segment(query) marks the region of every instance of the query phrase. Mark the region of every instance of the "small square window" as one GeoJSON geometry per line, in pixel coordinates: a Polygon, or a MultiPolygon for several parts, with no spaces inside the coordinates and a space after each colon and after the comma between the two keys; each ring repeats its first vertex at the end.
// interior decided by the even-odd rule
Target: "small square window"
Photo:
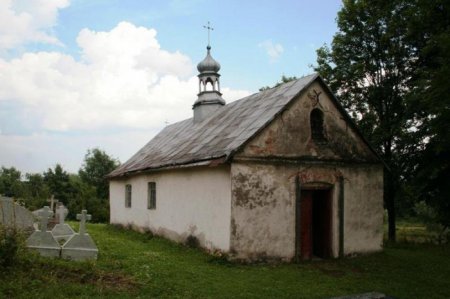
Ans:
{"type": "Polygon", "coordinates": [[[156,209],[156,183],[154,182],[149,182],[148,185],[148,191],[147,204],[147,208],[150,209],[156,209]]]}
{"type": "Polygon", "coordinates": [[[129,184],[128,183],[125,187],[125,207],[127,208],[131,208],[132,196],[132,186],[129,184]]]}

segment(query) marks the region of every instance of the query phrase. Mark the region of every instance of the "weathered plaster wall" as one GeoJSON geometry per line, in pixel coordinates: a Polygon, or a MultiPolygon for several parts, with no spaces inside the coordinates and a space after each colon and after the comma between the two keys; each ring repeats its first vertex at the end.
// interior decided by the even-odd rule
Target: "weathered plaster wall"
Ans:
{"type": "Polygon", "coordinates": [[[232,185],[231,250],[237,258],[248,258],[252,259],[278,257],[288,260],[295,256],[295,177],[299,176],[303,187],[306,184],[327,183],[332,189],[332,255],[339,256],[339,226],[338,201],[340,192],[339,179],[344,178],[344,254],[380,250],[382,241],[383,189],[383,168],[372,151],[348,123],[321,84],[316,81],[304,92],[281,114],[255,137],[236,155],[231,169],[232,185]],[[324,116],[324,133],[327,142],[314,142],[311,137],[310,122],[310,113],[315,108],[321,109],[324,116]]]}
{"type": "Polygon", "coordinates": [[[228,251],[230,238],[231,188],[229,165],[218,167],[202,167],[156,172],[152,174],[144,174],[132,177],[125,180],[114,180],[110,182],[110,193],[111,223],[132,224],[142,228],[149,228],[156,233],[178,242],[184,242],[189,235],[195,235],[199,240],[201,246],[211,250],[216,249],[228,251]],[[147,182],[156,182],[156,210],[147,209],[147,182]],[[132,208],[125,208],[125,184],[132,184],[132,208]]]}
{"type": "Polygon", "coordinates": [[[295,230],[295,187],[294,183],[295,177],[289,178],[284,166],[233,163],[231,168],[232,182],[231,235],[230,251],[236,258],[254,260],[272,258],[290,259],[294,256],[295,230]]]}
{"type": "Polygon", "coordinates": [[[294,158],[312,159],[343,160],[373,162],[377,159],[367,146],[359,137],[357,133],[351,128],[319,82],[315,82],[297,98],[287,110],[286,110],[247,145],[239,155],[241,157],[263,157],[280,156],[294,158]],[[324,134],[327,140],[325,144],[318,145],[311,140],[310,121],[310,113],[315,108],[320,109],[324,115],[324,134]]]}
{"type": "Polygon", "coordinates": [[[348,255],[353,253],[366,252],[381,250],[383,237],[383,167],[380,165],[372,166],[350,167],[341,170],[344,178],[344,254],[348,255]]]}
{"type": "Polygon", "coordinates": [[[295,202],[296,198],[295,179],[298,175],[302,186],[313,186],[318,182],[330,184],[332,188],[332,255],[337,257],[339,253],[339,219],[338,215],[339,177],[344,177],[344,255],[381,250],[383,232],[382,167],[378,165],[350,165],[350,166],[277,164],[240,162],[232,164],[231,172],[232,179],[231,239],[230,250],[236,258],[253,260],[271,258],[286,260],[290,260],[295,257],[295,202]]]}

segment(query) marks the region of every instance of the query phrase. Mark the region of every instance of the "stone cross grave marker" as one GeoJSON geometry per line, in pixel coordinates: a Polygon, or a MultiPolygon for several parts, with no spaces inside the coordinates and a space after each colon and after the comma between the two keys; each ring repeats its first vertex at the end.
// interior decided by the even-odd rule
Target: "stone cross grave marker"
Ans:
{"type": "Polygon", "coordinates": [[[93,217],[89,214],[87,214],[87,210],[82,210],[82,212],[81,214],[77,214],[77,220],[80,220],[79,233],[80,235],[84,235],[86,234],[86,230],[85,226],[86,224],[86,220],[91,220],[92,218],[93,217]]]}
{"type": "Polygon", "coordinates": [[[56,208],[56,212],[59,218],[59,224],[64,224],[65,217],[67,210],[64,206],[65,205],[59,205],[57,209],[56,208]]]}
{"type": "Polygon", "coordinates": [[[68,210],[61,203],[56,210],[56,214],[58,215],[59,221],[52,230],[52,233],[56,240],[61,243],[66,242],[71,236],[75,234],[73,230],[68,224],[64,223],[65,216],[68,214],[68,210]]]}
{"type": "Polygon", "coordinates": [[[50,199],[49,199],[46,201],[50,203],[50,207],[51,211],[54,211],[55,204],[59,202],[58,200],[54,198],[54,195],[52,195],[50,199]]]}
{"type": "Polygon", "coordinates": [[[66,259],[75,260],[97,260],[98,249],[90,236],[86,231],[86,220],[91,220],[91,215],[87,214],[87,210],[82,210],[82,214],[77,214],[77,219],[80,220],[79,233],[72,236],[62,247],[62,257],[66,259]]]}
{"type": "Polygon", "coordinates": [[[26,241],[27,247],[38,251],[40,255],[50,257],[59,257],[60,255],[61,248],[59,244],[53,236],[51,232],[47,230],[49,217],[53,216],[53,213],[48,206],[45,206],[39,213],[40,222],[39,229],[34,232],[26,241]]]}
{"type": "Polygon", "coordinates": [[[48,219],[53,216],[54,213],[53,212],[48,206],[45,206],[42,211],[39,212],[40,221],[40,225],[39,227],[40,231],[47,231],[48,223],[48,219]]]}

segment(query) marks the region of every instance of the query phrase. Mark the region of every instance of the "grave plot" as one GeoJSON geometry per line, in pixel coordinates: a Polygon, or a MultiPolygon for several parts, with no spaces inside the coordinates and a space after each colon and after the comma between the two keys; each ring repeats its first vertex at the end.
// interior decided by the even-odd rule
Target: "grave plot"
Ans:
{"type": "Polygon", "coordinates": [[[75,260],[97,260],[98,250],[94,242],[88,233],[86,233],[86,220],[91,220],[91,215],[88,215],[86,210],[83,210],[81,214],[77,214],[77,219],[80,220],[79,233],[72,235],[66,243],[62,247],[61,256],[66,259],[75,260]]]}
{"type": "Polygon", "coordinates": [[[63,244],[70,239],[71,236],[75,234],[74,230],[66,223],[65,222],[65,217],[66,217],[68,213],[68,209],[64,207],[64,205],[60,204],[56,210],[56,213],[59,219],[58,224],[56,224],[52,230],[52,233],[54,237],[58,242],[59,244],[63,244]]]}
{"type": "Polygon", "coordinates": [[[48,257],[60,257],[61,247],[57,241],[53,236],[52,232],[47,230],[48,228],[48,222],[49,218],[53,215],[53,213],[48,206],[45,206],[39,213],[40,222],[39,229],[34,232],[27,240],[26,243],[28,248],[38,251],[40,255],[48,257]]]}

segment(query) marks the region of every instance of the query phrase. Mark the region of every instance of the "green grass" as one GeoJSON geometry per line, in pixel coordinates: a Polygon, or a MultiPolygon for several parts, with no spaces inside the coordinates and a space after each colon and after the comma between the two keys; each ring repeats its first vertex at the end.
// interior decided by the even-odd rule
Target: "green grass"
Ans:
{"type": "Polygon", "coordinates": [[[43,259],[35,256],[27,256],[13,268],[0,272],[0,298],[149,298],[153,297],[174,298],[320,298],[373,291],[383,292],[397,298],[450,298],[450,245],[410,244],[389,245],[383,252],[352,258],[311,262],[299,264],[267,265],[242,265],[229,263],[220,258],[215,258],[198,250],[185,247],[161,238],[152,238],[148,235],[119,229],[112,226],[99,224],[89,224],[88,229],[96,242],[100,252],[98,261],[93,263],[43,259]]]}

